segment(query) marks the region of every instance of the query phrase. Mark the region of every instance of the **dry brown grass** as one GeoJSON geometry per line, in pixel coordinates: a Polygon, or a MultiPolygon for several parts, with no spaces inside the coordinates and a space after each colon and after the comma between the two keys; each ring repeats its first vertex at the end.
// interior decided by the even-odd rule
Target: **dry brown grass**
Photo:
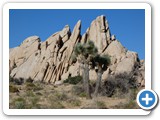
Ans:
{"type": "Polygon", "coordinates": [[[21,85],[16,85],[12,84],[10,89],[12,89],[13,89],[13,93],[12,90],[10,92],[10,108],[13,109],[123,109],[130,108],[128,109],[137,108],[137,106],[134,100],[135,95],[137,91],[132,91],[129,93],[125,95],[127,96],[122,98],[118,97],[114,96],[115,97],[110,97],[99,95],[97,98],[87,99],[82,87],[81,84],[74,85],[70,84],[63,84],[57,87],[53,87],[55,86],[48,84],[40,83],[36,82],[38,83],[25,83],[21,85]],[[18,92],[17,91],[16,93],[17,89],[21,89],[18,92]],[[133,98],[131,100],[127,99],[129,98],[133,98]]]}

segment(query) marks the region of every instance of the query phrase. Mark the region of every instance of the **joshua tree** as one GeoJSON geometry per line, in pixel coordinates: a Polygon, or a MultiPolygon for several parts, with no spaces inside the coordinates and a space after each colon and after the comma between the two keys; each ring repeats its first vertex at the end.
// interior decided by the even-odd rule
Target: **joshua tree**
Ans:
{"type": "Polygon", "coordinates": [[[90,63],[96,55],[97,55],[98,51],[93,42],[91,41],[87,41],[87,42],[83,44],[79,43],[76,46],[74,50],[74,52],[73,57],[75,61],[76,58],[80,64],[81,70],[82,68],[82,73],[83,81],[84,89],[86,92],[87,98],[91,98],[91,96],[89,88],[89,65],[90,63]]]}
{"type": "Polygon", "coordinates": [[[107,55],[101,55],[103,56],[98,55],[93,59],[95,60],[93,60],[96,67],[97,67],[96,71],[97,75],[97,80],[95,90],[94,95],[97,96],[99,89],[101,85],[101,81],[103,72],[105,71],[110,63],[110,57],[107,55]]]}

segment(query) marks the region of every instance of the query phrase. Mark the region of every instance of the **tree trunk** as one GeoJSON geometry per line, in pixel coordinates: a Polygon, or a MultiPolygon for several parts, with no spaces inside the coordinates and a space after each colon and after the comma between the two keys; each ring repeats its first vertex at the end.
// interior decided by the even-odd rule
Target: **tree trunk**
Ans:
{"type": "Polygon", "coordinates": [[[91,97],[89,85],[89,66],[90,65],[86,64],[84,66],[84,86],[86,94],[86,97],[89,99],[91,99],[91,97]]]}
{"type": "Polygon", "coordinates": [[[97,76],[97,80],[95,89],[94,96],[97,97],[99,90],[99,89],[101,85],[102,73],[101,71],[98,71],[97,76]]]}
{"type": "Polygon", "coordinates": [[[81,67],[82,69],[82,73],[83,85],[83,90],[86,91],[86,88],[85,90],[86,87],[85,88],[86,83],[85,70],[85,68],[84,63],[81,67]]]}

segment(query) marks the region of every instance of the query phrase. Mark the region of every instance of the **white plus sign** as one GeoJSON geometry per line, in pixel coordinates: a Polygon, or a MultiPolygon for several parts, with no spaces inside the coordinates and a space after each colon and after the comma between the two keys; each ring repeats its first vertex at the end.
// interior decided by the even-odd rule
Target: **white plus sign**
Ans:
{"type": "Polygon", "coordinates": [[[152,98],[149,98],[149,93],[148,95],[147,93],[145,98],[141,98],[143,99],[141,100],[146,102],[146,105],[148,105],[150,100],[151,102],[152,100],[152,98]]]}

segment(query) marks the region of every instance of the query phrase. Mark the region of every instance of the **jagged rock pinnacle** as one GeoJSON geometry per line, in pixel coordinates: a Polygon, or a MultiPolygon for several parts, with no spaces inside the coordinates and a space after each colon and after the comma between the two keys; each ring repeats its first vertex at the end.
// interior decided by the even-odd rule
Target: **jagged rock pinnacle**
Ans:
{"type": "MultiPolygon", "coordinates": [[[[81,19],[77,22],[71,34],[69,25],[64,26],[62,30],[52,35],[44,42],[40,42],[40,38],[37,36],[33,36],[28,38],[19,46],[11,50],[9,59],[10,63],[10,76],[17,78],[22,78],[26,79],[30,77],[36,81],[43,81],[49,83],[54,83],[57,81],[66,79],[70,76],[76,76],[80,73],[79,66],[78,62],[74,63],[75,64],[71,63],[71,56],[73,52],[75,45],[79,42],[84,43],[90,40],[94,42],[100,54],[107,54],[111,56],[111,64],[107,70],[103,73],[102,79],[106,80],[108,75],[109,74],[113,75],[122,72],[130,72],[135,70],[135,65],[139,64],[138,65],[141,72],[139,72],[140,76],[137,76],[139,83],[144,85],[144,64],[137,60],[139,59],[137,53],[126,50],[120,42],[116,39],[115,35],[111,35],[108,23],[105,16],[102,15],[93,20],[90,26],[81,37],[81,19]]],[[[90,78],[91,80],[96,78],[96,74],[94,70],[90,70],[90,78]]]]}

